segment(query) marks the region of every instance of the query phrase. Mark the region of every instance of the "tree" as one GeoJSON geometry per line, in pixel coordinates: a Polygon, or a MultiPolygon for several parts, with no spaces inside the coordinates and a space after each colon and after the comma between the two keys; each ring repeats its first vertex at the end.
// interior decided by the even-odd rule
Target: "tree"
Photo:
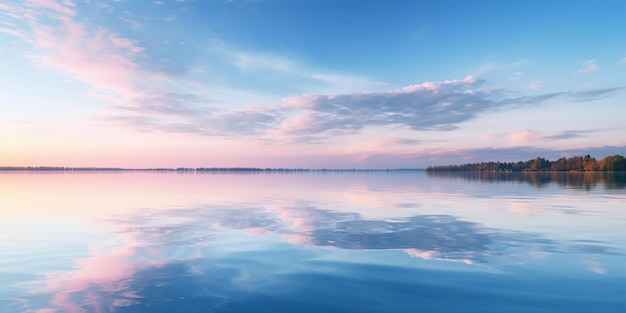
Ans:
{"type": "Polygon", "coordinates": [[[550,168],[550,162],[545,160],[545,159],[538,157],[537,156],[532,162],[530,166],[530,170],[534,171],[538,171],[550,168]]]}
{"type": "Polygon", "coordinates": [[[626,161],[624,157],[620,155],[611,155],[613,156],[608,156],[601,160],[599,164],[599,167],[601,171],[622,171],[626,170],[626,161]]]}
{"type": "Polygon", "coordinates": [[[492,162],[470,163],[458,165],[434,166],[430,166],[425,170],[430,171],[551,171],[626,171],[626,159],[620,155],[607,156],[599,161],[587,154],[586,156],[562,157],[555,161],[550,161],[540,157],[526,161],[510,162],[492,162]]]}
{"type": "Polygon", "coordinates": [[[584,159],[584,165],[583,170],[586,171],[598,171],[599,169],[598,164],[596,159],[587,154],[584,159]]]}

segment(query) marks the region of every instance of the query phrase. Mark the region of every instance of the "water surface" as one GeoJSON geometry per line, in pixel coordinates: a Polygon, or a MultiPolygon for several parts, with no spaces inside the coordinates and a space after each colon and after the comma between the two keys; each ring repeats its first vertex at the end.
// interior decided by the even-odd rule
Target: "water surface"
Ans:
{"type": "Polygon", "coordinates": [[[626,312],[626,180],[623,174],[591,173],[542,174],[446,173],[430,174],[418,171],[393,172],[261,173],[52,172],[0,172],[0,312],[480,312],[626,312]]]}

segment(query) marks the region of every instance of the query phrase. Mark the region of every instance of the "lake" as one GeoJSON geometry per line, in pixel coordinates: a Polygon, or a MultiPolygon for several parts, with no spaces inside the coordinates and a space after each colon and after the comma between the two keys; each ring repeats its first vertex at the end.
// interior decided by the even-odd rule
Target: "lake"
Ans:
{"type": "Polygon", "coordinates": [[[0,172],[0,312],[380,312],[626,312],[626,175],[605,173],[428,173],[420,171],[379,171],[375,172],[232,173],[122,172],[0,172]]]}

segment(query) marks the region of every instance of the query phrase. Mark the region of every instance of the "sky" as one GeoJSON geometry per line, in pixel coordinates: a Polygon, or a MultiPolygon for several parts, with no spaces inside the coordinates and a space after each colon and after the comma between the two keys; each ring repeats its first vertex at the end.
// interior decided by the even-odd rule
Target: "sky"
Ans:
{"type": "Polygon", "coordinates": [[[597,158],[626,153],[626,1],[497,1],[483,0],[455,1],[205,0],[133,1],[11,0],[0,4],[0,166],[201,167],[374,168],[421,168],[434,165],[489,161],[520,161],[540,156],[549,159],[589,154],[597,158]]]}

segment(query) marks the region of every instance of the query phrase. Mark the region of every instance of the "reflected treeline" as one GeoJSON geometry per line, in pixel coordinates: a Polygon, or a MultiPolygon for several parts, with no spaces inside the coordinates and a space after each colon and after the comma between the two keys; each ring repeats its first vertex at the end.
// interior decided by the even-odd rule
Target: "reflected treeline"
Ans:
{"type": "Polygon", "coordinates": [[[622,189],[626,188],[626,173],[622,172],[491,172],[469,171],[448,172],[444,171],[426,171],[427,176],[431,178],[457,179],[494,183],[504,182],[515,183],[527,183],[539,187],[543,187],[552,184],[556,184],[562,187],[590,190],[598,186],[601,186],[607,189],[622,189]]]}

